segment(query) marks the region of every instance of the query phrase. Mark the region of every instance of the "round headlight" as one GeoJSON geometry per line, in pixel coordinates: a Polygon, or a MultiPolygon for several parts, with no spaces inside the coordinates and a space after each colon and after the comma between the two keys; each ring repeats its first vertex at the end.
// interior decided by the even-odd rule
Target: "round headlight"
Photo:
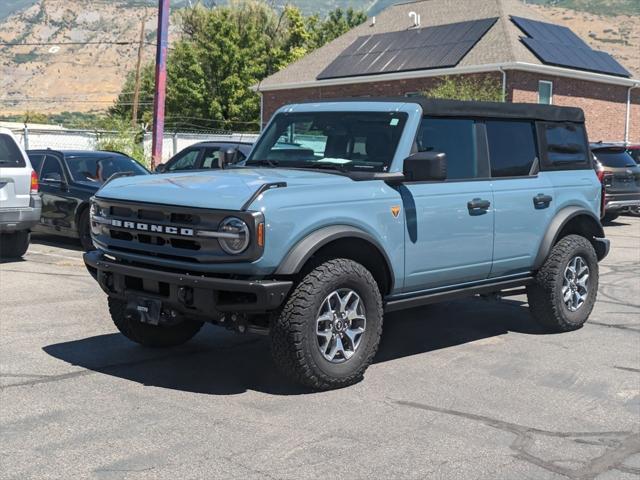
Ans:
{"type": "Polygon", "coordinates": [[[249,228],[243,220],[235,217],[228,217],[221,222],[217,231],[221,234],[218,239],[221,246],[225,252],[233,255],[237,255],[245,251],[249,244],[250,240],[250,233],[249,228]]]}

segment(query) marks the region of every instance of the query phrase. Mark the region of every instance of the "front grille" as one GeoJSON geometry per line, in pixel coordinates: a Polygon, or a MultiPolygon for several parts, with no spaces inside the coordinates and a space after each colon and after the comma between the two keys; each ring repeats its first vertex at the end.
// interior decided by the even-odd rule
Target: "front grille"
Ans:
{"type": "Polygon", "coordinates": [[[229,216],[235,216],[243,219],[249,226],[252,240],[258,222],[263,221],[260,213],[200,209],[152,204],[141,204],[96,198],[95,201],[100,218],[96,221],[92,220],[92,234],[99,244],[106,245],[108,250],[115,251],[153,258],[191,263],[208,263],[255,260],[261,255],[262,251],[252,241],[246,252],[237,256],[232,256],[224,252],[217,238],[199,236],[197,232],[217,232],[220,223],[229,216]]]}

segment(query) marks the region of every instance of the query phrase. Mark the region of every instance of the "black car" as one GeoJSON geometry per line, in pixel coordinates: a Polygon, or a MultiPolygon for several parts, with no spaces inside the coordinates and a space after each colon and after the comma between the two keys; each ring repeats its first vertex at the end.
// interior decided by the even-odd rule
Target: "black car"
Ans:
{"type": "Polygon", "coordinates": [[[623,212],[636,213],[640,207],[640,168],[624,147],[616,144],[597,143],[591,145],[591,150],[595,157],[595,164],[596,172],[602,183],[605,191],[604,200],[604,221],[613,221],[623,212]]]}
{"type": "Polygon", "coordinates": [[[233,152],[232,159],[228,160],[232,163],[241,162],[247,157],[253,145],[252,143],[244,142],[229,142],[209,141],[194,144],[179,152],[164,164],[159,164],[156,168],[156,173],[174,172],[178,171],[216,169],[224,167],[223,153],[233,152]]]}
{"type": "Polygon", "coordinates": [[[51,233],[80,239],[82,247],[87,251],[93,248],[90,236],[89,215],[89,200],[107,179],[117,173],[131,172],[135,175],[143,175],[151,173],[135,160],[121,153],[105,151],[62,151],[46,149],[47,150],[28,150],[27,153],[34,169],[39,178],[42,201],[42,211],[40,223],[32,230],[43,233],[51,233]]]}

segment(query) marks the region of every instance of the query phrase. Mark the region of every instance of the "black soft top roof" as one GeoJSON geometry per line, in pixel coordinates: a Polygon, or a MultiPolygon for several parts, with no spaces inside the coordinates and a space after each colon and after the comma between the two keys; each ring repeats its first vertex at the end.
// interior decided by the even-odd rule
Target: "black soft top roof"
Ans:
{"type": "MultiPolygon", "coordinates": [[[[583,109],[577,108],[525,103],[462,101],[454,100],[434,99],[416,96],[417,97],[385,97],[381,98],[371,97],[346,98],[338,99],[324,99],[319,102],[352,102],[356,101],[369,102],[392,102],[415,103],[421,105],[425,115],[440,117],[469,117],[492,118],[523,119],[557,122],[569,122],[584,123],[585,119],[583,109]]],[[[319,103],[318,99],[302,103],[319,103]]]]}

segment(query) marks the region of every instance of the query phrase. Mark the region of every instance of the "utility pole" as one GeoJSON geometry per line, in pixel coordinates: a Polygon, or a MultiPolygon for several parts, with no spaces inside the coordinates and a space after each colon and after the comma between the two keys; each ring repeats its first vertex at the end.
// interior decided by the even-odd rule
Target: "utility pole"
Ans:
{"type": "Polygon", "coordinates": [[[166,92],[166,83],[167,77],[166,70],[166,66],[168,43],[168,32],[169,20],[170,0],[158,0],[159,8],[158,17],[155,81],[154,110],[153,121],[152,146],[152,154],[151,165],[152,169],[158,164],[162,162],[162,153],[164,130],[165,102],[166,92]]]}
{"type": "Polygon", "coordinates": [[[141,78],[141,68],[143,53],[145,26],[147,17],[146,12],[141,23],[141,28],[139,41],[137,63],[136,67],[135,82],[132,110],[132,127],[135,131],[137,125],[137,121],[139,100],[141,78]]]}

